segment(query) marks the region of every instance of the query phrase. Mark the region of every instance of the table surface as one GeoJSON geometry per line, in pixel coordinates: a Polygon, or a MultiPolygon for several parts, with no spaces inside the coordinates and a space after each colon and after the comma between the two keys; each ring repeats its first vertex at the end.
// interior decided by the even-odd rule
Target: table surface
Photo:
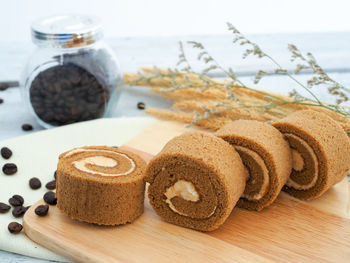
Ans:
{"type": "MultiPolygon", "coordinates": [[[[217,36],[195,36],[158,38],[160,37],[106,39],[118,56],[123,71],[136,72],[140,67],[157,65],[159,67],[174,67],[178,59],[178,41],[196,40],[204,44],[210,52],[223,66],[231,66],[243,82],[253,86],[253,75],[258,69],[273,70],[273,66],[269,61],[250,58],[246,60],[241,60],[242,48],[231,44],[232,36],[228,35],[221,35],[217,36]]],[[[269,54],[278,60],[286,68],[292,71],[293,67],[289,60],[290,56],[286,48],[288,43],[296,44],[303,52],[312,52],[320,64],[331,76],[346,87],[350,87],[350,51],[349,47],[350,37],[350,32],[341,32],[337,33],[303,33],[263,35],[253,35],[248,37],[256,42],[269,54]]],[[[0,98],[4,99],[4,103],[0,105],[0,141],[28,133],[21,130],[22,123],[29,123],[33,125],[35,132],[42,129],[30,114],[21,98],[20,87],[12,87],[4,91],[0,91],[0,98]]],[[[35,46],[22,43],[0,43],[0,81],[19,80],[21,71],[28,57],[33,50],[35,46]]],[[[168,107],[171,103],[149,95],[147,89],[140,87],[136,88],[125,88],[120,97],[118,104],[112,112],[111,117],[132,116],[144,116],[144,112],[137,109],[136,104],[141,101],[148,105],[158,107],[168,107]]],[[[282,76],[277,77],[268,77],[261,82],[259,88],[285,94],[293,88],[296,88],[294,83],[282,76]]],[[[0,261],[5,263],[14,262],[49,262],[6,252],[0,250],[0,261]]],[[[185,50],[195,69],[200,70],[205,67],[196,61],[196,53],[189,48],[185,50]]],[[[322,100],[329,101],[329,95],[325,89],[314,90],[322,100]]],[[[311,77],[308,73],[299,76],[300,81],[305,81],[311,77]]],[[[223,74],[217,71],[212,73],[213,77],[223,78],[223,74]]]]}

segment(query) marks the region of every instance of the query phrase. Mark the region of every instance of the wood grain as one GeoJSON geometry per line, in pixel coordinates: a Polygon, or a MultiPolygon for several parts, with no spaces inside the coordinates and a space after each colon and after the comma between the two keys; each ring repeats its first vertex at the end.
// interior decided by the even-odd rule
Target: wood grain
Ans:
{"type": "Polygon", "coordinates": [[[42,218],[37,217],[34,213],[34,207],[28,211],[23,223],[26,234],[33,240],[53,251],[79,262],[193,262],[271,262],[270,260],[216,238],[203,233],[183,228],[166,223],[158,218],[150,207],[146,205],[144,214],[131,224],[115,227],[103,227],[77,222],[70,219],[63,214],[55,207],[50,207],[49,216],[42,218]]]}
{"type": "MultiPolygon", "coordinates": [[[[260,212],[252,212],[236,208],[222,227],[212,233],[203,233],[183,228],[166,223],[153,212],[146,198],[145,205],[145,213],[133,223],[124,226],[112,227],[99,227],[94,225],[81,223],[71,220],[63,214],[55,207],[51,205],[48,217],[40,218],[34,214],[35,205],[26,213],[23,221],[25,233],[33,240],[55,252],[79,262],[255,262],[348,262],[350,255],[350,220],[346,218],[349,201],[349,184],[342,182],[325,196],[323,200],[316,202],[303,202],[292,198],[285,194],[281,194],[275,203],[270,207],[260,212]]],[[[124,148],[134,151],[147,160],[151,158],[151,154],[158,152],[170,138],[184,131],[184,125],[170,122],[160,122],[149,128],[128,143],[124,148]]]]}
{"type": "Polygon", "coordinates": [[[204,129],[194,126],[190,127],[186,126],[186,124],[178,122],[172,121],[160,121],[148,128],[147,128],[140,134],[128,142],[126,146],[143,151],[148,151],[146,152],[152,155],[156,155],[164,146],[168,141],[174,137],[179,135],[185,132],[194,131],[198,131],[209,132],[204,129]]]}
{"type": "Polygon", "coordinates": [[[306,204],[296,201],[291,200],[286,194],[282,194],[271,206],[260,212],[253,212],[236,208],[224,225],[219,229],[209,234],[221,240],[256,253],[257,254],[279,262],[349,262],[350,256],[350,220],[321,211],[306,204]]]}
{"type": "Polygon", "coordinates": [[[348,178],[344,178],[341,182],[335,185],[317,199],[309,201],[300,201],[289,195],[285,194],[285,198],[288,198],[292,200],[298,201],[318,209],[319,210],[350,219],[350,194],[348,178]]]}

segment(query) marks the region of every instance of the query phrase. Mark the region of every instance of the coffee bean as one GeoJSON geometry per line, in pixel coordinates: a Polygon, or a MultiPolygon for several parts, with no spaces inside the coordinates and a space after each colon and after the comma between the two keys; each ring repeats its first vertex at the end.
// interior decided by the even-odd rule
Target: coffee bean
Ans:
{"type": "Polygon", "coordinates": [[[53,180],[49,182],[45,185],[47,189],[52,190],[56,189],[56,180],[53,180]]]}
{"type": "Polygon", "coordinates": [[[26,207],[21,206],[17,206],[13,208],[12,213],[13,216],[19,218],[17,217],[22,217],[25,213],[27,211],[26,207]]]}
{"type": "Polygon", "coordinates": [[[8,225],[8,229],[10,233],[16,234],[20,232],[21,232],[21,231],[23,228],[24,227],[20,224],[16,222],[12,222],[8,225]]]}
{"type": "Polygon", "coordinates": [[[38,178],[34,177],[29,180],[29,184],[30,188],[35,190],[40,188],[41,186],[41,182],[38,178]]]}
{"type": "Polygon", "coordinates": [[[18,195],[13,195],[12,198],[9,199],[9,203],[13,206],[15,207],[18,206],[22,206],[24,202],[24,200],[22,196],[18,195]]]}
{"type": "Polygon", "coordinates": [[[46,216],[49,210],[49,206],[47,205],[39,205],[39,206],[35,208],[35,214],[39,216],[46,216]]]}
{"type": "Polygon", "coordinates": [[[12,155],[12,151],[7,147],[3,147],[2,149],[1,147],[1,156],[5,159],[9,159],[12,155]]]}
{"type": "Polygon", "coordinates": [[[11,207],[8,205],[4,203],[0,202],[0,213],[5,213],[9,211],[11,207]]]}
{"type": "Polygon", "coordinates": [[[4,101],[1,97],[0,99],[0,103],[1,105],[4,101]]]}
{"type": "Polygon", "coordinates": [[[54,178],[56,181],[57,177],[57,171],[55,171],[54,174],[54,178]]]}
{"type": "Polygon", "coordinates": [[[137,108],[141,110],[144,110],[145,108],[145,104],[143,102],[139,102],[137,105],[137,108]]]}
{"type": "Polygon", "coordinates": [[[23,124],[22,126],[22,130],[25,131],[29,131],[33,130],[33,126],[30,124],[23,124]]]}
{"type": "Polygon", "coordinates": [[[3,91],[9,88],[10,87],[6,84],[4,83],[0,85],[0,91],[3,91]]]}
{"type": "Polygon", "coordinates": [[[44,201],[48,204],[52,205],[56,205],[57,203],[57,198],[55,197],[55,193],[51,191],[50,191],[46,193],[45,193],[43,197],[44,201]]]}
{"type": "Polygon", "coordinates": [[[16,173],[17,172],[17,168],[16,164],[12,163],[6,163],[2,168],[3,173],[7,175],[12,175],[16,173]]]}

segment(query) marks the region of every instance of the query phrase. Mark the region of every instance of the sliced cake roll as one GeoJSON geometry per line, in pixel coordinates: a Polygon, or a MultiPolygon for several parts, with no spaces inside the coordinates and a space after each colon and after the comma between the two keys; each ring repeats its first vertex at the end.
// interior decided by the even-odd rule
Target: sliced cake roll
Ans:
{"type": "MultiPolygon", "coordinates": [[[[284,139],[282,134],[275,128],[265,123],[252,120],[239,120],[228,124],[217,131],[216,135],[228,142],[236,149],[242,159],[245,169],[247,180],[245,190],[238,203],[238,206],[244,208],[251,210],[260,210],[269,205],[275,200],[290,175],[292,163],[291,152],[288,144],[284,139]]],[[[233,170],[236,164],[232,164],[233,170]]]]}
{"type": "Polygon", "coordinates": [[[350,167],[350,140],[340,125],[336,122],[326,115],[312,110],[306,110],[302,111],[298,111],[273,124],[273,126],[280,130],[288,141],[292,150],[293,164],[293,169],[291,175],[284,188],[284,191],[300,199],[307,200],[317,198],[333,185],[339,182],[349,173],[350,167]]]}
{"type": "Polygon", "coordinates": [[[241,160],[237,152],[227,143],[221,139],[209,134],[195,132],[193,133],[186,133],[173,139],[167,143],[160,153],[153,158],[149,164],[146,171],[146,179],[150,184],[148,191],[150,203],[158,215],[168,222],[178,225],[202,231],[210,231],[219,227],[227,218],[244,190],[245,182],[244,168],[241,160]]]}
{"type": "Polygon", "coordinates": [[[73,219],[85,222],[103,225],[116,225],[128,223],[133,221],[143,213],[144,205],[144,196],[145,186],[144,175],[146,164],[142,158],[133,153],[111,147],[97,146],[95,147],[88,147],[76,148],[60,155],[57,170],[57,189],[56,194],[58,202],[57,205],[59,209],[73,219]]]}

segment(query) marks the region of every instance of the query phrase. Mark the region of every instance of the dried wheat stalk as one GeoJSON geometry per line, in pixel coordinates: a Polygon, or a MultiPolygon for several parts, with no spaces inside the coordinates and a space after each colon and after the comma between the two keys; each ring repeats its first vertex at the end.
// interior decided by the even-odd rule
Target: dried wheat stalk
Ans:
{"type": "Polygon", "coordinates": [[[166,110],[150,108],[145,111],[154,116],[164,119],[180,121],[186,123],[194,123],[199,126],[215,131],[230,121],[240,119],[253,119],[261,121],[274,121],[284,117],[293,112],[298,110],[307,109],[321,111],[336,120],[346,131],[350,131],[350,119],[329,109],[305,105],[293,104],[295,103],[280,105],[266,110],[266,104],[270,102],[275,103],[279,102],[273,100],[273,96],[277,96],[287,101],[293,101],[292,97],[266,92],[261,93],[253,90],[245,89],[236,84],[232,89],[235,95],[236,99],[229,98],[225,86],[229,82],[214,80],[210,79],[210,85],[204,80],[197,75],[184,72],[177,72],[177,74],[171,77],[167,77],[169,71],[165,69],[142,68],[142,73],[134,74],[125,72],[124,77],[126,84],[142,86],[149,86],[151,91],[156,95],[171,99],[174,103],[172,108],[176,110],[166,110]],[[202,114],[210,112],[214,114],[203,118],[198,118],[198,114],[202,114]],[[160,72],[165,75],[156,75],[160,72]],[[174,85],[177,87],[175,90],[174,85]]]}

